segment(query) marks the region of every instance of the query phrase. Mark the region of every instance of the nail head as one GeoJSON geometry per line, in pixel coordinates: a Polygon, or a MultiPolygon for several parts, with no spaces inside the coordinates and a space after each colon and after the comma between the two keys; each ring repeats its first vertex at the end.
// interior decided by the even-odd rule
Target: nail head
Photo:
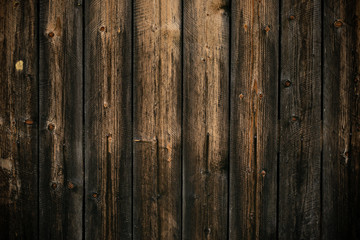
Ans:
{"type": "Polygon", "coordinates": [[[290,80],[286,80],[284,84],[286,88],[287,87],[290,87],[291,85],[291,81],[290,80]]]}
{"type": "Polygon", "coordinates": [[[339,28],[343,26],[343,24],[342,20],[339,19],[334,22],[334,26],[337,28],[339,28]]]}
{"type": "Polygon", "coordinates": [[[51,123],[48,125],[48,130],[52,131],[53,130],[55,129],[55,125],[51,123]]]}

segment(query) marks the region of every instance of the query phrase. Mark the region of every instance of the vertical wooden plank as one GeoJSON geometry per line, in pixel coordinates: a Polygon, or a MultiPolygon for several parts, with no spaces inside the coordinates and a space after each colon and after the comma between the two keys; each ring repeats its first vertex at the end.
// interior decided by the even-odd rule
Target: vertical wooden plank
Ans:
{"type": "Polygon", "coordinates": [[[229,107],[229,34],[230,25],[229,14],[229,0],[215,0],[211,1],[199,0],[191,1],[185,0],[184,5],[184,45],[183,49],[184,59],[183,86],[184,90],[183,123],[183,179],[183,239],[226,239],[228,228],[228,153],[229,107]]]}
{"type": "Polygon", "coordinates": [[[349,206],[348,204],[350,215],[350,235],[349,239],[360,239],[360,204],[359,206],[360,198],[360,17],[359,19],[360,11],[360,2],[356,0],[354,4],[349,3],[347,9],[347,14],[353,17],[345,24],[348,25],[356,25],[352,33],[354,37],[354,42],[355,44],[353,53],[354,55],[354,60],[353,73],[355,76],[350,77],[351,86],[348,92],[350,95],[350,122],[351,126],[350,153],[350,167],[349,206]],[[354,15],[352,11],[355,11],[354,15]]]}
{"type": "Polygon", "coordinates": [[[82,133],[83,122],[82,115],[83,84],[82,73],[82,46],[83,42],[82,31],[82,8],[80,3],[60,0],[40,0],[40,31],[39,35],[40,41],[40,110],[40,136],[39,149],[40,191],[39,195],[40,207],[40,231],[39,235],[41,239],[82,239],[83,188],[83,168],[82,133]]]}
{"type": "Polygon", "coordinates": [[[320,173],[321,151],[321,23],[321,7],[320,0],[309,1],[303,0],[282,1],[281,18],[281,78],[282,84],[280,88],[280,123],[281,127],[280,134],[279,197],[279,239],[319,239],[320,235],[320,173]]]}
{"type": "Polygon", "coordinates": [[[132,164],[131,146],[132,142],[131,103],[131,1],[100,0],[91,0],[85,2],[85,122],[85,239],[130,239],[132,225],[131,210],[132,202],[131,198],[132,164]]]}
{"type": "Polygon", "coordinates": [[[232,5],[231,73],[231,89],[230,172],[230,239],[276,239],[277,203],[277,131],[278,109],[278,67],[279,5],[278,1],[248,1],[232,0],[232,5]]]}
{"type": "Polygon", "coordinates": [[[37,185],[38,171],[37,146],[38,136],[37,132],[38,126],[38,114],[37,110],[38,90],[37,33],[37,0],[27,1],[3,1],[0,10],[0,117],[0,235],[0,239],[35,239],[38,234],[38,212],[37,185]]]}
{"type": "Polygon", "coordinates": [[[134,135],[134,239],[181,239],[181,82],[181,0],[171,1],[155,0],[157,1],[135,0],[134,6],[134,135]]]}
{"type": "Polygon", "coordinates": [[[338,1],[330,0],[324,2],[324,17],[323,22],[324,46],[324,64],[323,68],[324,80],[323,100],[324,104],[323,114],[324,118],[323,123],[323,186],[322,239],[356,239],[351,230],[351,226],[356,224],[351,217],[350,212],[354,212],[360,208],[355,205],[351,205],[350,196],[351,196],[350,183],[352,172],[352,166],[356,166],[357,159],[351,152],[352,147],[351,140],[352,142],[351,131],[356,137],[355,122],[359,115],[356,115],[356,106],[352,102],[356,103],[356,86],[355,81],[358,81],[359,77],[354,63],[356,59],[353,52],[356,48],[356,20],[358,12],[356,12],[357,1],[338,1]]]}

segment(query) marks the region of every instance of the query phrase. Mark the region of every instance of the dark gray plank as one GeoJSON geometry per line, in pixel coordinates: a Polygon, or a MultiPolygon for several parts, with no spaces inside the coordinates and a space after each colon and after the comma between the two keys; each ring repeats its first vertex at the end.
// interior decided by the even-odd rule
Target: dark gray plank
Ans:
{"type": "Polygon", "coordinates": [[[279,239],[319,239],[320,235],[320,184],[321,142],[321,7],[320,0],[309,1],[303,0],[282,1],[281,16],[281,77],[280,98],[280,153],[279,176],[279,239]]]}
{"type": "Polygon", "coordinates": [[[133,208],[134,228],[134,239],[181,239],[181,82],[181,0],[168,1],[160,0],[151,1],[145,0],[134,0],[134,61],[133,65],[134,73],[134,137],[133,141],[134,157],[134,204],[133,208]]]}
{"type": "Polygon", "coordinates": [[[40,112],[39,153],[40,187],[39,191],[40,211],[40,229],[39,238],[44,239],[82,239],[83,188],[83,161],[82,144],[83,118],[82,107],[83,103],[82,52],[83,47],[82,24],[82,6],[72,2],[61,0],[40,0],[40,26],[39,30],[40,46],[40,97],[39,102],[40,112]]]}
{"type": "Polygon", "coordinates": [[[37,157],[38,121],[37,100],[38,96],[37,39],[37,0],[27,1],[2,1],[0,9],[0,106],[0,222],[0,239],[36,239],[38,234],[38,224],[37,173],[38,161],[37,157]]]}
{"type": "Polygon", "coordinates": [[[350,230],[352,225],[356,225],[355,222],[351,222],[350,212],[355,211],[360,207],[351,206],[349,199],[350,191],[351,168],[353,161],[351,150],[351,142],[352,120],[355,120],[351,101],[355,94],[353,88],[357,73],[354,67],[354,60],[353,49],[355,48],[356,36],[356,26],[354,23],[356,16],[356,1],[338,1],[330,0],[324,2],[324,18],[323,22],[324,46],[324,64],[323,68],[324,78],[323,103],[324,101],[323,116],[323,182],[323,186],[322,239],[354,239],[350,230]]]}
{"type": "Polygon", "coordinates": [[[279,2],[274,0],[264,3],[256,1],[232,0],[231,67],[231,90],[230,171],[230,239],[275,239],[277,223],[277,141],[278,103],[278,70],[279,2]]]}
{"type": "Polygon", "coordinates": [[[132,195],[131,191],[132,171],[132,157],[131,148],[132,144],[131,79],[131,1],[100,0],[91,0],[85,2],[85,123],[85,222],[85,239],[131,239],[132,220],[131,213],[132,195]]]}
{"type": "Polygon", "coordinates": [[[226,239],[228,230],[228,168],[229,92],[229,38],[230,34],[229,1],[217,0],[213,1],[199,0],[192,1],[186,0],[184,4],[183,14],[184,18],[184,44],[183,51],[184,57],[183,82],[183,137],[183,239],[226,239]]]}

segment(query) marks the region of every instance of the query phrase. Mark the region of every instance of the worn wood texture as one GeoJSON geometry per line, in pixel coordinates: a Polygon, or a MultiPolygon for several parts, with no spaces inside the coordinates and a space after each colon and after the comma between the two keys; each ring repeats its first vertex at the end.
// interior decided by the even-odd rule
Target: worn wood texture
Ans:
{"type": "MultiPolygon", "coordinates": [[[[322,194],[323,198],[322,227],[322,239],[354,239],[352,233],[351,228],[353,219],[348,215],[355,210],[359,215],[358,207],[351,205],[350,195],[351,177],[351,168],[357,166],[359,157],[351,153],[352,148],[351,143],[352,138],[351,133],[353,131],[356,140],[356,117],[353,117],[356,112],[356,106],[352,102],[356,103],[356,82],[359,78],[355,64],[354,51],[356,47],[356,6],[356,1],[338,1],[330,0],[324,2],[323,37],[324,60],[323,71],[324,84],[323,91],[323,145],[322,194]]],[[[353,186],[358,186],[355,181],[353,186]]]]}
{"type": "Polygon", "coordinates": [[[248,0],[249,1],[233,0],[231,5],[232,9],[231,20],[232,31],[231,48],[231,111],[230,150],[230,239],[276,239],[277,199],[277,143],[278,97],[278,70],[279,2],[274,0],[265,2],[248,0]]]}
{"type": "Polygon", "coordinates": [[[37,36],[37,0],[27,1],[2,1],[0,11],[0,112],[0,239],[33,239],[37,237],[38,229],[37,166],[38,112],[37,105],[38,99],[37,36]]]}
{"type": "Polygon", "coordinates": [[[320,0],[311,1],[299,0],[282,1],[281,12],[281,69],[280,104],[280,151],[279,174],[279,239],[320,239],[320,188],[321,138],[321,7],[320,0]]]}
{"type": "Polygon", "coordinates": [[[0,239],[283,239],[360,239],[360,2],[355,0],[270,0],[266,1],[244,0],[152,0],[87,0],[13,0],[1,2],[0,15],[0,239]]]}
{"type": "Polygon", "coordinates": [[[229,159],[228,155],[229,107],[229,50],[230,34],[229,1],[223,0],[206,1],[202,0],[189,1],[185,0],[183,8],[184,36],[183,53],[184,57],[183,80],[183,177],[183,239],[226,239],[228,230],[228,165],[229,159]]]}
{"type": "Polygon", "coordinates": [[[181,88],[181,1],[177,0],[170,1],[158,0],[153,1],[141,0],[134,0],[134,62],[133,66],[134,72],[134,103],[133,107],[134,115],[134,137],[133,141],[134,157],[134,182],[133,189],[134,199],[133,206],[134,228],[134,239],[181,239],[181,88]]]}
{"type": "Polygon", "coordinates": [[[85,122],[85,216],[85,239],[131,239],[132,233],[132,194],[131,190],[132,178],[132,144],[131,74],[131,1],[122,1],[108,0],[102,1],[92,0],[85,2],[85,122]]]}
{"type": "Polygon", "coordinates": [[[40,208],[39,222],[41,227],[39,235],[41,239],[82,239],[83,184],[82,121],[83,89],[82,68],[83,64],[82,53],[83,46],[82,27],[82,7],[68,1],[40,0],[39,12],[40,16],[39,40],[40,42],[39,75],[39,109],[40,113],[39,134],[39,171],[40,190],[39,194],[40,208]]]}
{"type": "Polygon", "coordinates": [[[349,211],[350,239],[360,239],[360,163],[360,17],[360,2],[356,1],[353,5],[349,3],[348,8],[349,12],[352,17],[346,24],[351,26],[355,26],[352,32],[354,39],[354,45],[353,52],[354,56],[353,61],[353,75],[347,80],[351,82],[349,91],[350,97],[350,121],[351,127],[350,150],[350,157],[349,159],[350,165],[349,198],[349,206],[348,204],[349,211]],[[355,14],[351,14],[353,10],[355,10],[355,14]]]}

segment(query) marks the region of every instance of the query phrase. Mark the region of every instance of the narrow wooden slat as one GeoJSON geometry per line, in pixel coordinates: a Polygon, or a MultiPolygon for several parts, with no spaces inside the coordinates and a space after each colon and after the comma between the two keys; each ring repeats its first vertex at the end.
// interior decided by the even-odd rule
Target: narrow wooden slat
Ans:
{"type": "Polygon", "coordinates": [[[183,49],[184,59],[183,86],[184,90],[183,97],[183,137],[183,235],[183,239],[226,239],[228,228],[228,150],[229,110],[229,35],[230,28],[229,13],[229,0],[217,0],[213,1],[197,0],[192,1],[186,0],[183,8],[184,22],[184,45],[183,49]]]}
{"type": "Polygon", "coordinates": [[[38,202],[37,195],[38,161],[37,157],[38,121],[37,102],[38,98],[37,37],[37,0],[27,1],[2,1],[0,10],[0,135],[0,239],[36,239],[38,234],[38,202]]]}
{"type": "Polygon", "coordinates": [[[355,36],[356,26],[354,23],[356,16],[356,1],[337,1],[332,0],[324,2],[324,18],[323,22],[324,46],[324,64],[323,68],[324,80],[323,100],[324,104],[323,114],[324,118],[323,127],[323,186],[322,239],[356,239],[351,237],[350,227],[355,223],[351,223],[350,212],[354,210],[350,208],[349,200],[350,190],[349,182],[351,173],[350,170],[352,157],[351,156],[351,142],[352,120],[353,110],[351,102],[354,96],[353,83],[356,79],[356,70],[354,73],[354,63],[353,50],[355,46],[355,36]]]}
{"type": "Polygon", "coordinates": [[[360,204],[359,206],[360,198],[360,17],[359,19],[360,11],[360,1],[354,1],[354,4],[348,3],[347,12],[353,18],[349,18],[349,22],[345,21],[346,25],[354,26],[352,33],[355,44],[353,53],[354,55],[353,64],[354,62],[353,71],[354,75],[350,77],[351,86],[348,92],[350,95],[350,122],[351,126],[350,153],[350,163],[349,200],[348,208],[349,208],[350,235],[349,239],[360,239],[360,204]]]}
{"type": "Polygon", "coordinates": [[[133,207],[134,227],[134,239],[180,239],[181,233],[181,0],[170,1],[158,0],[153,1],[141,0],[134,0],[134,7],[134,129],[134,137],[133,141],[134,157],[134,203],[133,207]]]}
{"type": "Polygon", "coordinates": [[[279,239],[319,239],[320,235],[320,186],[321,134],[321,7],[320,0],[309,1],[303,0],[282,1],[281,16],[281,76],[280,99],[280,153],[279,176],[279,239]]]}
{"type": "Polygon", "coordinates": [[[230,177],[230,239],[276,239],[277,187],[277,130],[278,108],[278,67],[279,3],[275,0],[265,2],[233,0],[232,5],[231,74],[231,106],[230,177]]]}
{"type": "Polygon", "coordinates": [[[91,0],[85,2],[85,115],[85,221],[85,239],[131,239],[132,218],[131,213],[132,196],[131,192],[132,160],[131,148],[132,136],[131,109],[131,1],[99,0],[91,0]]]}
{"type": "Polygon", "coordinates": [[[83,122],[82,115],[83,82],[82,75],[82,46],[83,42],[82,31],[82,7],[74,2],[59,0],[40,0],[40,28],[39,32],[40,44],[40,64],[39,68],[40,76],[40,97],[39,101],[40,111],[39,153],[40,187],[39,191],[40,211],[40,229],[39,238],[44,239],[82,239],[83,187],[83,164],[82,141],[83,122]]]}

